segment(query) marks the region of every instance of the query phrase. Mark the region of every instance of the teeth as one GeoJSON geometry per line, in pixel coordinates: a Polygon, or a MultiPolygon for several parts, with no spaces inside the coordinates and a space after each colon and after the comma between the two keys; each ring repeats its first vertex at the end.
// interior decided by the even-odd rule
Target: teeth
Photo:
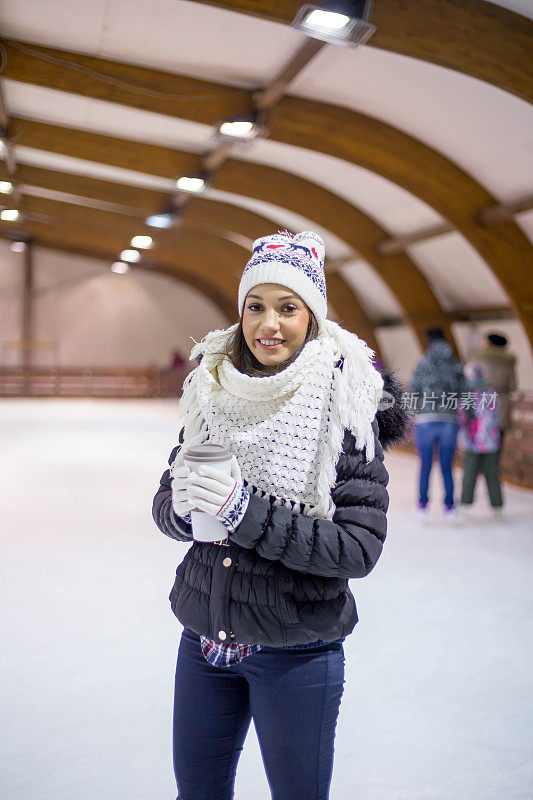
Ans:
{"type": "Polygon", "coordinates": [[[261,339],[259,340],[262,344],[267,345],[275,345],[279,343],[281,343],[282,340],[271,340],[261,339]]]}

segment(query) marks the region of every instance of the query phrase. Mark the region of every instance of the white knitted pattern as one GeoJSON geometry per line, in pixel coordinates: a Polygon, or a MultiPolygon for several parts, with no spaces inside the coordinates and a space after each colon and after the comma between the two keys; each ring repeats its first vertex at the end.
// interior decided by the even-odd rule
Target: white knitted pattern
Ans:
{"type": "Polygon", "coordinates": [[[241,373],[219,352],[236,327],[211,333],[192,349],[191,360],[203,353],[202,363],[186,378],[179,413],[185,426],[183,447],[175,463],[181,463],[184,449],[207,440],[225,444],[236,457],[250,492],[273,496],[275,504],[291,506],[295,503],[303,503],[303,514],[332,519],[335,509],[331,494],[346,427],[352,432],[360,449],[366,448],[366,458],[374,457],[374,439],[371,426],[381,395],[382,379],[371,363],[371,352],[366,344],[334,323],[327,321],[317,339],[308,342],[296,360],[279,374],[263,377],[251,377],[241,373]],[[341,355],[345,357],[342,370],[334,367],[341,355]]]}

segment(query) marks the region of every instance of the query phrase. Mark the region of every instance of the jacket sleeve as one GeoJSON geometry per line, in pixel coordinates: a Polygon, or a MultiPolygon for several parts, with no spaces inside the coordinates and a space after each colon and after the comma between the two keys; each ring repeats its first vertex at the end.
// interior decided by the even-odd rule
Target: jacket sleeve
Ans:
{"type": "Polygon", "coordinates": [[[332,520],[316,518],[294,512],[288,508],[274,505],[270,499],[251,494],[247,511],[241,523],[229,537],[231,541],[245,548],[254,549],[263,558],[277,560],[293,571],[330,577],[347,578],[365,577],[371,571],[379,558],[386,535],[386,513],[388,506],[388,475],[383,462],[383,451],[377,436],[377,421],[373,422],[376,455],[372,461],[365,462],[361,451],[355,449],[355,441],[350,431],[345,433],[344,448],[337,465],[337,482],[331,493],[336,509],[332,520]]]}
{"type": "MultiPolygon", "coordinates": [[[[159,488],[154,498],[152,508],[152,515],[155,522],[159,529],[166,535],[179,541],[192,541],[192,528],[191,524],[175,514],[172,504],[172,496],[170,470],[168,468],[162,475],[159,488]]],[[[179,443],[171,452],[168,462],[169,466],[173,464],[177,454],[181,448],[183,440],[183,428],[179,435],[179,443]]]]}

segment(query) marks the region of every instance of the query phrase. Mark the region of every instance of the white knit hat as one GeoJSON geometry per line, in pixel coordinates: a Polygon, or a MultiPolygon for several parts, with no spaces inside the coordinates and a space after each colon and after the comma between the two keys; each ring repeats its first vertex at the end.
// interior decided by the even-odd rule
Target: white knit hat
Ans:
{"type": "Polygon", "coordinates": [[[239,285],[238,300],[239,315],[242,316],[245,299],[249,291],[257,285],[269,283],[279,284],[291,289],[299,295],[313,313],[321,330],[327,314],[327,298],[324,271],[325,248],[323,240],[314,232],[306,231],[293,235],[285,230],[276,234],[257,239],[253,244],[253,254],[245,268],[239,285]]]}

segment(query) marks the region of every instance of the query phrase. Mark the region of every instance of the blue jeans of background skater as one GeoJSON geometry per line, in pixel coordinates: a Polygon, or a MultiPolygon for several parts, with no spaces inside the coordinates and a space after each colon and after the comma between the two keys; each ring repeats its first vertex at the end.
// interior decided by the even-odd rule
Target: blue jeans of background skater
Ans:
{"type": "Polygon", "coordinates": [[[454,486],[452,472],[452,463],[456,447],[458,430],[458,423],[446,420],[441,421],[431,421],[415,424],[414,437],[420,458],[419,503],[425,506],[428,502],[428,493],[429,479],[432,466],[434,446],[438,444],[440,465],[445,489],[445,506],[449,508],[453,506],[454,500],[454,486]]]}
{"type": "Polygon", "coordinates": [[[332,773],[335,729],[344,684],[344,655],[342,642],[332,642],[315,649],[266,648],[229,667],[212,666],[202,655],[199,636],[185,628],[180,641],[176,672],[174,711],[174,768],[178,789],[178,800],[229,800],[233,798],[236,768],[250,722],[253,717],[273,800],[327,800],[332,773]]]}

